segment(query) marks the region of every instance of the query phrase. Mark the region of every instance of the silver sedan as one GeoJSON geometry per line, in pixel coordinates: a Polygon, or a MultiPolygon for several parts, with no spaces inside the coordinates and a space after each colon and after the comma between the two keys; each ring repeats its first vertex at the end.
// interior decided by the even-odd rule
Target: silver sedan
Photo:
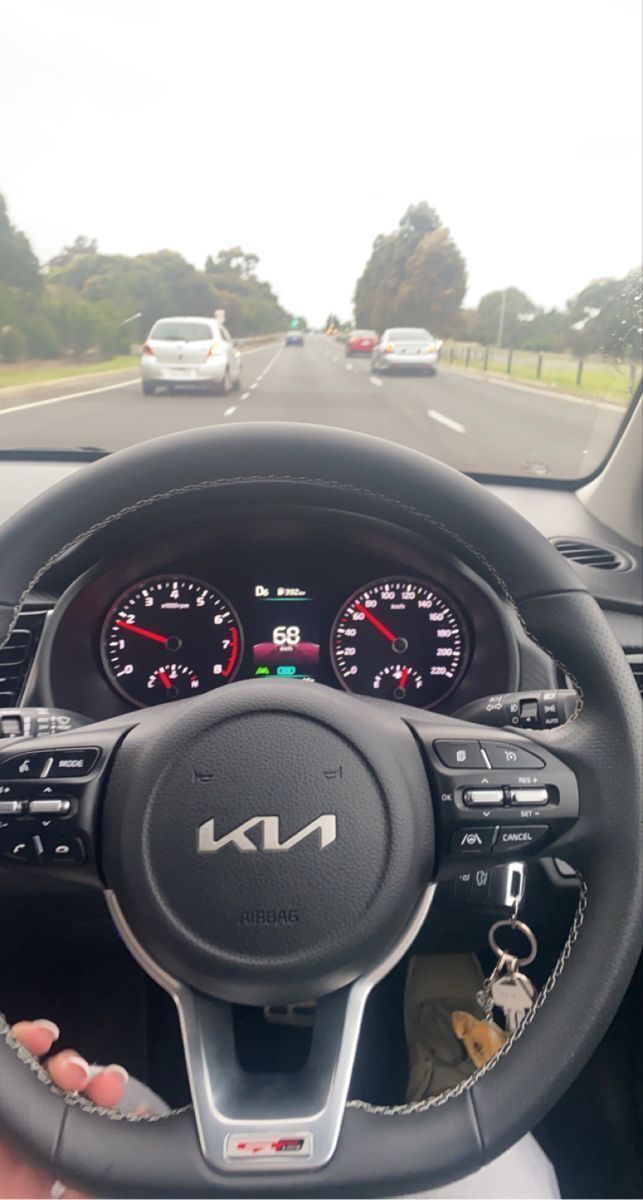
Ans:
{"type": "Polygon", "coordinates": [[[400,327],[387,329],[373,352],[372,361],[372,371],[376,373],[386,371],[393,368],[420,370],[427,374],[435,374],[441,342],[423,328],[400,327]]]}

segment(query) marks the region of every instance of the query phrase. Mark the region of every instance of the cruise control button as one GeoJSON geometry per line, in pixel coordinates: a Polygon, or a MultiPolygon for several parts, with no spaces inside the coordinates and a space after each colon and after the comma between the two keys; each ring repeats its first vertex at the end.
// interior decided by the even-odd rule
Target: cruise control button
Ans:
{"type": "Polygon", "coordinates": [[[450,848],[452,853],[463,854],[485,854],[491,851],[496,830],[495,826],[483,826],[481,827],[468,827],[458,830],[453,834],[450,848]]]}
{"type": "Polygon", "coordinates": [[[521,825],[519,826],[504,826],[500,828],[498,837],[493,847],[493,854],[516,851],[523,849],[529,849],[541,843],[549,833],[549,825],[521,825]]]}
{"type": "Polygon", "coordinates": [[[42,845],[41,863],[48,866],[53,865],[82,865],[86,860],[86,854],[82,840],[76,836],[67,837],[54,834],[40,834],[39,839],[42,845]]]}
{"type": "Polygon", "coordinates": [[[482,755],[479,744],[474,741],[461,741],[441,740],[434,742],[434,748],[441,761],[448,767],[455,768],[460,767],[466,769],[484,769],[488,766],[482,755]]]}
{"type": "Polygon", "coordinates": [[[543,805],[548,803],[549,799],[547,788],[526,787],[522,788],[510,789],[510,801],[512,805],[527,806],[534,805],[543,805]]]}
{"type": "Polygon", "coordinates": [[[70,811],[72,802],[68,799],[53,799],[40,799],[30,800],[28,804],[28,812],[30,816],[54,815],[59,816],[67,815],[70,811]]]}
{"type": "Polygon", "coordinates": [[[505,743],[488,741],[482,743],[482,748],[489,760],[491,767],[495,769],[518,769],[522,768],[537,769],[542,769],[545,765],[544,761],[534,754],[516,745],[505,743]]]}
{"type": "Polygon", "coordinates": [[[502,805],[504,801],[504,792],[502,788],[497,789],[489,788],[478,788],[474,789],[465,789],[463,793],[463,800],[466,806],[493,806],[502,805]]]}
{"type": "Polygon", "coordinates": [[[52,761],[47,770],[43,770],[42,778],[54,779],[58,777],[62,778],[81,777],[90,773],[98,758],[100,751],[96,748],[83,748],[79,749],[53,750],[48,756],[52,761]]]}

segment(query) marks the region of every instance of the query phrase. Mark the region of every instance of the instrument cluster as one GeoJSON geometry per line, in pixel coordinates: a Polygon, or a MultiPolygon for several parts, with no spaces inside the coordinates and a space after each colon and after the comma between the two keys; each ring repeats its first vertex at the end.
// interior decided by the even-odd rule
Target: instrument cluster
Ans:
{"type": "Polygon", "coordinates": [[[359,515],[311,512],[298,515],[270,513],[233,518],[214,531],[177,530],[143,547],[125,547],[90,568],[61,596],[48,630],[42,663],[44,700],[101,719],[130,709],[170,703],[234,684],[235,680],[275,678],[334,686],[359,696],[390,701],[399,705],[453,711],[478,696],[509,690],[517,682],[517,651],[501,600],[469,567],[433,544],[409,532],[359,515]]]}

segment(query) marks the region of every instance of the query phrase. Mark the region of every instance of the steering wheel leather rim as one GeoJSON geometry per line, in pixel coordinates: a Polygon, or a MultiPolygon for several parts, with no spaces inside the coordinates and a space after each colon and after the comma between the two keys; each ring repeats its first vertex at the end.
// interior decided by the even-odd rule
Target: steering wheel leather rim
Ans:
{"type": "Polygon", "coordinates": [[[485,489],[445,465],[377,439],[319,427],[272,424],[193,430],[129,448],[78,472],[32,502],[0,530],[0,645],[31,586],[63,552],[114,521],[182,495],[203,494],[217,503],[242,495],[253,504],[271,496],[319,501],[431,528],[449,541],[457,553],[474,556],[479,569],[513,601],[529,633],[577,680],[583,703],[576,718],[560,729],[534,735],[575,770],[581,793],[581,813],[565,855],[587,883],[587,910],[559,979],[535,1018],[500,1061],[459,1094],[441,1103],[378,1109],[362,1104],[348,1104],[336,1153],[324,1168],[310,1173],[230,1175],[213,1171],[202,1159],[190,1109],[156,1121],[107,1116],[42,1084],[7,1035],[0,1042],[0,1123],[14,1142],[52,1172],[99,1195],[234,1195],[282,1196],[383,1195],[435,1186],[466,1174],[500,1153],[541,1119],[574,1078],[606,1030],[631,978],[643,941],[640,698],[627,663],[599,608],[558,553],[535,529],[485,489]]]}

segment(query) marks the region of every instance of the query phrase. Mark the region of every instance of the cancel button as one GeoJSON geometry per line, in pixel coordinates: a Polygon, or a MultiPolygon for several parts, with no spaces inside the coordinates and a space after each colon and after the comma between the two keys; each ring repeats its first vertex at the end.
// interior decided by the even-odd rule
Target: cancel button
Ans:
{"type": "Polygon", "coordinates": [[[493,854],[530,849],[540,844],[549,835],[549,825],[520,825],[518,826],[501,826],[493,848],[493,854]]]}

